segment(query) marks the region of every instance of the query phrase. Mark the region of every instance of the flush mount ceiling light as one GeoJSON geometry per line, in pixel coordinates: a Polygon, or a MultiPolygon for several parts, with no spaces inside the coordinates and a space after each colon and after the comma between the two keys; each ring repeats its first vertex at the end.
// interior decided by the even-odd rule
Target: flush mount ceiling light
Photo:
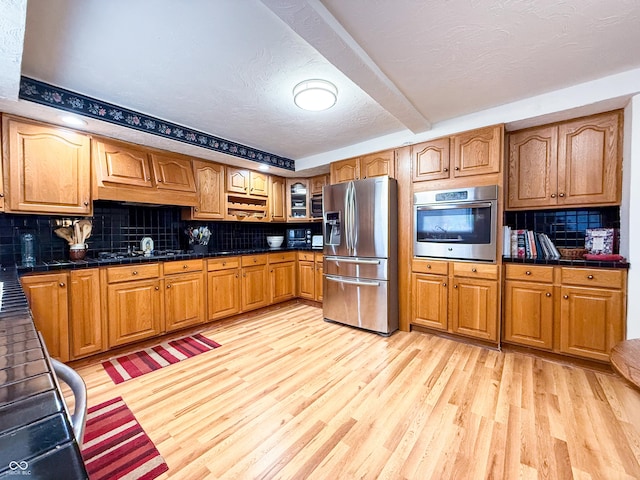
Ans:
{"type": "Polygon", "coordinates": [[[313,79],[301,82],[294,87],[293,91],[294,101],[297,106],[305,110],[314,111],[322,111],[330,108],[337,102],[337,87],[330,82],[318,79],[313,79]]]}

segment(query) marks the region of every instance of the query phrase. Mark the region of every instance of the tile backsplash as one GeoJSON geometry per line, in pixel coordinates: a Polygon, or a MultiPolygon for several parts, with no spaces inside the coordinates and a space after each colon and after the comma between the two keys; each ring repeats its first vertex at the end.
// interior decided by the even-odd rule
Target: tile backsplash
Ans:
{"type": "Polygon", "coordinates": [[[505,212],[505,224],[515,229],[527,229],[539,233],[546,233],[558,248],[584,248],[585,232],[587,228],[620,228],[620,207],[593,207],[591,208],[531,211],[513,211],[505,212]]]}
{"type": "MultiPolygon", "coordinates": [[[[96,257],[99,251],[124,252],[129,248],[138,251],[142,237],[148,236],[153,239],[156,250],[176,249],[187,250],[189,246],[184,230],[189,226],[207,225],[212,233],[209,246],[210,250],[224,250],[266,247],[266,235],[285,235],[286,228],[310,228],[314,234],[321,234],[321,227],[320,223],[294,224],[185,221],[181,219],[181,207],[164,207],[122,204],[114,202],[94,201],[93,228],[91,236],[88,240],[88,257],[96,257]]],[[[61,218],[74,218],[57,216],[4,214],[0,213],[0,265],[20,263],[21,257],[20,238],[23,233],[31,233],[35,235],[36,241],[35,249],[37,262],[45,262],[68,259],[68,244],[54,233],[54,220],[61,218]]]]}

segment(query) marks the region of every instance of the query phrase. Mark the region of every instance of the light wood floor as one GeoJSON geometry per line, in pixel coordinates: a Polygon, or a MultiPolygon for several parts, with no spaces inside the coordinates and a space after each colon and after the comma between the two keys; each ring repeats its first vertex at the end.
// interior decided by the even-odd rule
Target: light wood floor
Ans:
{"type": "Polygon", "coordinates": [[[211,478],[354,479],[486,479],[640,479],[640,394],[615,375],[556,363],[520,353],[504,353],[415,332],[398,332],[387,338],[322,321],[322,310],[302,303],[230,323],[210,326],[203,332],[223,347],[119,385],[114,385],[98,363],[77,368],[88,384],[90,406],[121,395],[168,463],[169,471],[159,478],[190,479],[211,478]]]}

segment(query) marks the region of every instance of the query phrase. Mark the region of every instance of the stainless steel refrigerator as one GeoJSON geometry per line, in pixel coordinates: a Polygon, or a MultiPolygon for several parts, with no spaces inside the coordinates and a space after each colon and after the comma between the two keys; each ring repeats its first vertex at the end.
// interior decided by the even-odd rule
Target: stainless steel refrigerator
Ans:
{"type": "Polygon", "coordinates": [[[324,319],[388,335],[398,329],[397,244],[397,181],[384,176],[327,186],[323,190],[323,234],[324,246],[323,303],[324,319]]]}

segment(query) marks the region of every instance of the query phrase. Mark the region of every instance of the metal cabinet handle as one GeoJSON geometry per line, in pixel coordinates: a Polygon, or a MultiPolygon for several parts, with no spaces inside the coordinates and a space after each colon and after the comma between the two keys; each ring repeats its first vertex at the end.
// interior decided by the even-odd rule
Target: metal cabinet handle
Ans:
{"type": "Polygon", "coordinates": [[[162,183],[162,179],[157,179],[157,181],[156,179],[157,183],[162,183]]]}
{"type": "Polygon", "coordinates": [[[556,198],[556,194],[554,193],[549,196],[552,198],[556,198]]]}
{"type": "Polygon", "coordinates": [[[459,167],[455,167],[455,170],[458,171],[459,171],[459,167]]]}
{"type": "Polygon", "coordinates": [[[87,205],[88,207],[89,203],[88,201],[84,201],[83,203],[86,207],[87,205]]]}
{"type": "Polygon", "coordinates": [[[454,285],[453,288],[456,289],[459,287],[456,285],[454,285]]]}
{"type": "Polygon", "coordinates": [[[444,167],[446,168],[443,168],[443,172],[448,172],[449,171],[448,168],[444,167]]]}
{"type": "Polygon", "coordinates": [[[170,284],[169,284],[165,287],[168,289],[170,289],[172,285],[170,284]]]}
{"type": "Polygon", "coordinates": [[[472,268],[471,270],[474,274],[475,272],[476,274],[477,270],[476,268],[472,268]]]}
{"type": "Polygon", "coordinates": [[[563,197],[566,195],[564,193],[560,193],[559,196],[559,197],[563,197]]]}
{"type": "Polygon", "coordinates": [[[0,193],[0,198],[3,198],[4,196],[4,194],[2,193],[0,193]]]}
{"type": "Polygon", "coordinates": [[[199,211],[198,207],[194,207],[194,211],[197,212],[199,211]]]}
{"type": "Polygon", "coordinates": [[[565,299],[568,299],[570,297],[567,295],[563,295],[564,300],[565,299]]]}
{"type": "Polygon", "coordinates": [[[527,271],[524,273],[528,276],[531,275],[531,271],[527,271]]]}
{"type": "Polygon", "coordinates": [[[160,289],[159,288],[158,286],[155,286],[155,289],[156,291],[160,289]]]}
{"type": "Polygon", "coordinates": [[[235,278],[239,278],[239,275],[237,274],[236,273],[235,278]]]}
{"type": "Polygon", "coordinates": [[[551,293],[548,292],[544,295],[546,295],[546,297],[551,297],[551,293]]]}
{"type": "Polygon", "coordinates": [[[432,268],[430,264],[427,264],[427,269],[431,269],[432,268]]]}
{"type": "Polygon", "coordinates": [[[87,412],[87,391],[86,386],[81,376],[74,370],[63,363],[51,358],[51,364],[56,376],[71,388],[74,398],[75,405],[74,412],[71,416],[71,420],[73,431],[79,446],[82,446],[83,437],[85,428],[87,412]]]}
{"type": "Polygon", "coordinates": [[[274,272],[273,268],[271,271],[270,269],[270,273],[273,273],[274,272]]]}
{"type": "Polygon", "coordinates": [[[61,287],[65,287],[65,283],[64,282],[60,282],[59,285],[61,287]]]}
{"type": "Polygon", "coordinates": [[[146,180],[149,181],[152,179],[149,177],[147,177],[146,180]]]}
{"type": "Polygon", "coordinates": [[[188,265],[183,265],[183,269],[188,269],[189,268],[188,265]]]}
{"type": "Polygon", "coordinates": [[[587,279],[591,280],[595,277],[593,275],[589,275],[588,274],[587,279]]]}
{"type": "Polygon", "coordinates": [[[444,284],[443,282],[443,287],[446,287],[447,285],[446,281],[444,284]]]}
{"type": "Polygon", "coordinates": [[[138,272],[137,271],[133,271],[132,274],[133,276],[138,275],[138,272]]]}

